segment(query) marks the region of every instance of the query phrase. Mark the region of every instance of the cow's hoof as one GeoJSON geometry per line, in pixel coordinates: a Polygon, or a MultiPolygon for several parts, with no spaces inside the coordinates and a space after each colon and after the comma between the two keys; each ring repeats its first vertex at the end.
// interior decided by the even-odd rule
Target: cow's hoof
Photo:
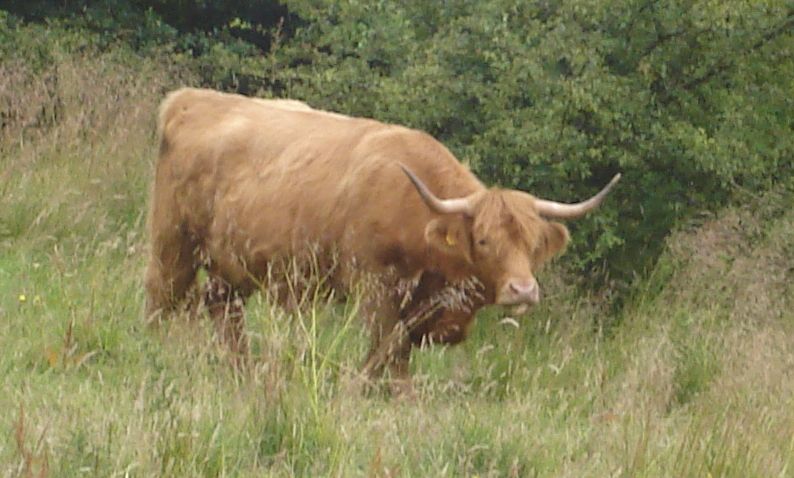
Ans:
{"type": "Polygon", "coordinates": [[[418,395],[410,379],[397,379],[390,382],[390,390],[392,395],[396,400],[404,402],[414,402],[418,400],[418,395]]]}

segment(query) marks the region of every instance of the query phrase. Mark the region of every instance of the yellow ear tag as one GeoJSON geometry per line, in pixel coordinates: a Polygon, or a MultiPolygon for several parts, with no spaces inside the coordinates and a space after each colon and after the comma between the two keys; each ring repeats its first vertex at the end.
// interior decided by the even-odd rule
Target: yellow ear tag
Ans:
{"type": "Polygon", "coordinates": [[[456,244],[456,240],[454,236],[453,236],[451,232],[448,232],[446,236],[446,243],[450,246],[455,246],[456,244]]]}

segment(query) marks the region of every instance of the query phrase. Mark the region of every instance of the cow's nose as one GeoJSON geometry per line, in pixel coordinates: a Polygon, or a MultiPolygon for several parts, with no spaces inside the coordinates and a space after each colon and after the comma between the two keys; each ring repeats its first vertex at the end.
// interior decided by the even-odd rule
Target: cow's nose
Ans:
{"type": "Polygon", "coordinates": [[[514,295],[516,302],[521,302],[525,303],[538,304],[540,297],[540,291],[537,282],[533,280],[511,280],[509,283],[509,289],[514,295]]]}

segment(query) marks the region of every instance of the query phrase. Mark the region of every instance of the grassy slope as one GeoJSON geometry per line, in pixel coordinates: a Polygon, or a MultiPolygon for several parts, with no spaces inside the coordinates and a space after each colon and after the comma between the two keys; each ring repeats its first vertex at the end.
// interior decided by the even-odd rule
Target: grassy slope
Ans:
{"type": "Polygon", "coordinates": [[[579,297],[549,272],[544,279],[550,294],[543,307],[520,321],[519,329],[483,316],[470,341],[461,347],[420,352],[413,363],[422,398],[416,403],[398,403],[378,394],[364,396],[350,383],[366,348],[366,337],[355,317],[356,303],[341,306],[319,303],[309,312],[289,317],[257,298],[249,308],[248,328],[253,340],[254,368],[243,376],[233,374],[206,321],[176,320],[156,330],[142,324],[143,221],[153,147],[154,112],[162,91],[177,82],[158,64],[93,55],[64,58],[54,87],[40,75],[4,65],[5,97],[22,119],[4,132],[0,161],[0,346],[0,476],[33,476],[44,468],[52,476],[271,476],[756,476],[786,476],[794,471],[794,348],[790,259],[794,250],[794,213],[784,210],[792,196],[769,194],[746,209],[728,210],[697,228],[674,235],[658,270],[620,316],[610,316],[595,300],[579,297]],[[23,128],[36,106],[53,103],[58,98],[58,121],[46,128],[23,128]],[[599,324],[612,324],[607,335],[599,324]]]}

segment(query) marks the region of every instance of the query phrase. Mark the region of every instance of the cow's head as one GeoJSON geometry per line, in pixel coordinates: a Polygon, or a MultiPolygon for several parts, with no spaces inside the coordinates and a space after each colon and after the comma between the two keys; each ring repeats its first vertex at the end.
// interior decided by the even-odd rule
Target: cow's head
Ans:
{"type": "Polygon", "coordinates": [[[430,247],[448,256],[454,256],[470,265],[471,270],[484,285],[486,302],[504,305],[534,305],[540,300],[540,289],[534,274],[544,262],[564,249],[569,239],[568,229],[562,224],[544,218],[572,219],[581,216],[599,205],[621,176],[617,174],[605,188],[588,200],[577,204],[566,204],[539,199],[525,192],[495,188],[482,190],[462,198],[440,199],[418,178],[409,170],[403,166],[405,172],[428,207],[440,215],[426,225],[425,237],[430,247]]]}

